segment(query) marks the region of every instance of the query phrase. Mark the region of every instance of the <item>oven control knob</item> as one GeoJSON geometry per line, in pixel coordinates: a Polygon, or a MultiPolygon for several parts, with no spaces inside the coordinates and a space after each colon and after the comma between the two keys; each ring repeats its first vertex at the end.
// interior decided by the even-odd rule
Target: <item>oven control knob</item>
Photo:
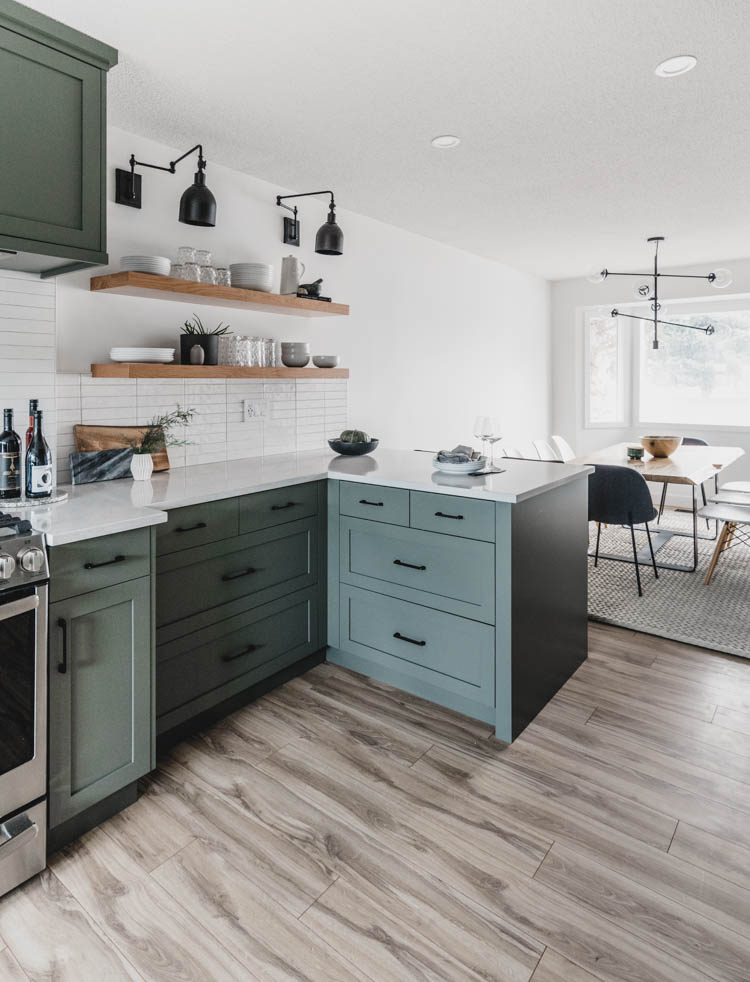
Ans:
{"type": "Polygon", "coordinates": [[[0,553],[0,581],[9,580],[15,571],[16,565],[15,559],[11,556],[5,553],[0,553]]]}
{"type": "Polygon", "coordinates": [[[29,547],[18,553],[18,561],[23,571],[35,574],[40,572],[44,567],[44,554],[43,550],[37,547],[29,547]]]}

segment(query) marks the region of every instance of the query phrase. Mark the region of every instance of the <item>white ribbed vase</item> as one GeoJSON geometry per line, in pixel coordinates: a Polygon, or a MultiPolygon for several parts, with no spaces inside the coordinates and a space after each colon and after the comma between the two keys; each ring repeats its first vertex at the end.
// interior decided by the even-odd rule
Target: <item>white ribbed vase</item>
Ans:
{"type": "Polygon", "coordinates": [[[134,480],[141,481],[145,481],[149,479],[153,471],[153,459],[151,454],[136,454],[134,453],[131,460],[131,470],[134,480]]]}

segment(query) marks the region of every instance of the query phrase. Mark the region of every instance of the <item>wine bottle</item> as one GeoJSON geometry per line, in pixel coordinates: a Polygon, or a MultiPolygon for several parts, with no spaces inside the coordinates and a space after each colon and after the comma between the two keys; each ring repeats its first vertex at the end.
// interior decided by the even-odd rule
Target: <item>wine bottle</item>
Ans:
{"type": "Polygon", "coordinates": [[[26,481],[26,497],[35,499],[50,497],[52,493],[53,476],[52,471],[52,456],[42,431],[42,410],[36,410],[34,417],[34,422],[32,438],[26,453],[26,465],[25,469],[26,481]]]}
{"type": "Polygon", "coordinates": [[[29,424],[25,436],[25,449],[28,450],[33,435],[34,415],[38,408],[38,399],[31,399],[29,402],[29,424]]]}
{"type": "Polygon", "coordinates": [[[0,435],[0,500],[16,499],[21,497],[21,444],[19,436],[13,429],[13,409],[3,409],[4,421],[3,431],[0,435]]]}

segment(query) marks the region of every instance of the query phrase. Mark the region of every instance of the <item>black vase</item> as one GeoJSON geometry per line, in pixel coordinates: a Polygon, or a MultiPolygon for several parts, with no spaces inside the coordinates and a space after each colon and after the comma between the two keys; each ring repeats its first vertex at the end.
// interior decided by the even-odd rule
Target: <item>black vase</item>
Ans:
{"type": "Polygon", "coordinates": [[[182,365],[191,365],[190,352],[194,345],[199,345],[203,350],[204,357],[203,364],[214,366],[218,364],[218,335],[184,334],[180,336],[180,361],[182,365]]]}

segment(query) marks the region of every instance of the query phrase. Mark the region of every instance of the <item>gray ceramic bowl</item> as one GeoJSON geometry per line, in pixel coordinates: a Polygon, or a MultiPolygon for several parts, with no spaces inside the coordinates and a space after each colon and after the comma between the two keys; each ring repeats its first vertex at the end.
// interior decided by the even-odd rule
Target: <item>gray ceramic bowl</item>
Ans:
{"type": "Polygon", "coordinates": [[[312,360],[314,365],[319,368],[334,368],[338,366],[339,362],[339,355],[313,355],[312,360]]]}
{"type": "Polygon", "coordinates": [[[367,442],[354,443],[344,442],[338,439],[329,439],[328,444],[335,453],[346,456],[358,456],[370,453],[376,449],[379,443],[379,439],[372,439],[367,442]]]}
{"type": "Polygon", "coordinates": [[[310,347],[308,342],[282,342],[281,347],[281,360],[284,365],[288,367],[304,367],[310,362],[310,347]]]}

